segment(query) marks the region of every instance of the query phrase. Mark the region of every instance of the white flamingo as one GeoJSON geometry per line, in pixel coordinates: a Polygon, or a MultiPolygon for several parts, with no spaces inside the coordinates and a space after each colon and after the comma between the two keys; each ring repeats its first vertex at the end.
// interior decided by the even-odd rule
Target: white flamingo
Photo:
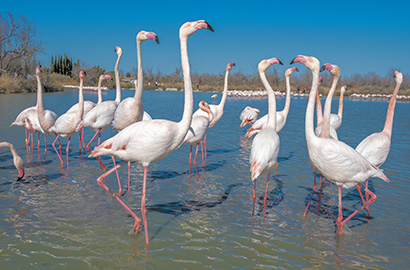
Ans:
{"type": "MultiPolygon", "coordinates": [[[[283,110],[279,112],[276,112],[276,133],[278,133],[282,130],[286,123],[288,112],[289,112],[291,95],[290,94],[291,87],[290,86],[290,77],[293,72],[298,70],[298,69],[294,67],[286,70],[285,74],[286,80],[286,96],[285,105],[283,110]]],[[[266,126],[268,115],[266,115],[255,121],[255,122],[247,132],[245,135],[247,137],[251,137],[256,134],[262,129],[266,126]]]]}
{"type": "MultiPolygon", "coordinates": [[[[39,152],[40,142],[40,133],[44,133],[44,132],[41,127],[38,118],[37,108],[32,108],[28,110],[27,110],[24,117],[22,119],[25,124],[25,128],[30,131],[31,137],[31,141],[33,138],[32,133],[37,133],[38,135],[37,151],[39,152]]],[[[29,136],[29,141],[30,139],[30,134],[29,136]]],[[[32,146],[33,148],[33,144],[32,142],[32,146]]]]}
{"type": "MultiPolygon", "coordinates": [[[[76,129],[78,125],[83,118],[84,107],[83,90],[83,84],[84,76],[86,75],[84,71],[81,71],[79,75],[80,78],[78,110],[76,111],[66,113],[60,116],[55,122],[54,126],[49,129],[50,132],[57,134],[56,138],[52,144],[60,160],[61,166],[63,168],[63,162],[62,158],[55,147],[55,143],[59,138],[60,136],[64,138],[69,137],[66,149],[67,168],[68,166],[68,159],[69,147],[71,138],[77,131],[76,129]]],[[[81,140],[80,143],[81,145],[81,140]]]]}
{"type": "Polygon", "coordinates": [[[339,102],[339,106],[338,113],[336,114],[331,114],[330,119],[330,125],[337,131],[340,127],[342,123],[343,113],[343,101],[344,93],[346,92],[347,88],[347,86],[342,86],[340,92],[339,102]]]}
{"type": "MultiPolygon", "coordinates": [[[[226,70],[224,82],[224,88],[221,100],[219,104],[217,105],[209,105],[211,110],[213,114],[213,118],[209,125],[209,129],[215,126],[219,121],[222,117],[224,112],[224,107],[226,102],[228,87],[228,80],[229,74],[233,66],[236,64],[232,62],[227,65],[226,70]]],[[[193,117],[201,115],[207,117],[208,115],[207,113],[200,109],[199,109],[194,113],[193,117]]],[[[205,159],[207,156],[206,139],[207,135],[205,133],[204,140],[203,139],[204,143],[205,159]]]]}
{"type": "Polygon", "coordinates": [[[207,117],[201,116],[203,115],[197,116],[193,116],[191,124],[183,142],[184,143],[190,144],[189,167],[189,175],[191,175],[192,155],[192,146],[196,146],[195,156],[193,162],[197,173],[199,178],[197,166],[197,162],[196,162],[199,144],[203,139],[206,133],[210,123],[213,118],[213,114],[207,102],[201,101],[199,104],[199,108],[208,113],[207,117]]]}
{"type": "MultiPolygon", "coordinates": [[[[91,140],[86,147],[91,153],[90,145],[97,135],[99,135],[98,144],[100,143],[100,137],[101,133],[109,128],[112,124],[114,117],[115,111],[117,107],[121,100],[121,92],[120,79],[118,69],[119,63],[121,59],[122,53],[122,49],[116,45],[115,50],[118,56],[115,67],[116,93],[116,99],[113,101],[104,101],[97,105],[85,116],[76,129],[77,131],[83,127],[88,127],[92,129],[95,133],[91,140]]],[[[98,159],[101,165],[106,169],[106,166],[98,159]]]]}
{"type": "MultiPolygon", "coordinates": [[[[52,111],[48,110],[45,110],[43,104],[43,95],[42,90],[43,92],[41,81],[42,74],[41,69],[41,65],[37,65],[39,66],[36,68],[37,84],[37,103],[36,107],[37,111],[38,119],[41,128],[44,132],[45,136],[45,147],[44,160],[46,159],[47,147],[47,136],[53,136],[56,134],[52,132],[51,133],[50,129],[53,125],[54,127],[55,122],[58,117],[58,115],[52,111]]],[[[59,140],[58,139],[60,150],[60,155],[61,153],[61,145],[59,140]]]]}
{"type": "Polygon", "coordinates": [[[253,219],[256,194],[256,180],[261,173],[268,173],[264,203],[264,218],[265,214],[268,187],[270,174],[277,162],[280,144],[279,136],[276,131],[276,102],[275,95],[266,77],[265,72],[272,64],[279,64],[283,65],[281,61],[276,58],[270,58],[272,59],[262,60],[258,66],[259,75],[268,94],[268,118],[266,126],[257,134],[253,140],[252,144],[250,160],[251,168],[251,178],[254,182],[253,197],[253,204],[252,217],[253,219]]]}
{"type": "MultiPolygon", "coordinates": [[[[187,133],[192,120],[193,104],[193,97],[189,63],[187,49],[187,38],[200,29],[214,30],[205,20],[200,20],[193,22],[187,22],[180,27],[181,58],[184,82],[185,96],[185,102],[183,116],[180,122],[156,119],[149,121],[143,121],[132,124],[120,132],[115,136],[107,140],[95,149],[90,156],[111,155],[123,159],[124,161],[99,177],[97,181],[104,189],[110,192],[107,186],[103,183],[103,179],[112,172],[120,167],[127,161],[133,161],[141,163],[144,168],[141,208],[143,218],[145,233],[145,243],[149,244],[148,234],[147,217],[147,212],[145,204],[146,196],[146,182],[148,166],[152,163],[162,159],[176,149],[181,145],[187,133]]],[[[134,231],[138,232],[141,221],[118,196],[112,194],[135,219],[134,231]]]]}
{"type": "MultiPolygon", "coordinates": [[[[382,131],[377,133],[373,133],[364,139],[357,145],[356,150],[366,158],[370,163],[376,167],[380,167],[386,160],[390,150],[393,122],[395,105],[398,92],[403,81],[403,76],[401,72],[395,71],[394,76],[396,82],[396,86],[391,97],[388,108],[384,127],[382,131]]],[[[368,186],[368,180],[366,180],[366,189],[368,186]]],[[[366,192],[366,202],[368,199],[368,195],[366,192]]],[[[368,208],[366,209],[369,216],[368,208]]]]}
{"type": "Polygon", "coordinates": [[[316,136],[314,132],[314,127],[313,123],[315,98],[318,86],[320,63],[317,58],[300,55],[292,60],[291,64],[298,62],[303,64],[310,69],[313,75],[311,90],[306,111],[305,122],[305,132],[309,158],[309,163],[313,170],[322,174],[325,178],[334,183],[338,186],[339,200],[339,215],[337,219],[338,234],[344,233],[343,229],[343,225],[361,210],[376,200],[376,195],[361,185],[365,180],[371,177],[376,177],[388,182],[389,181],[382,171],[375,167],[365,158],[351,147],[344,143],[330,138],[321,138],[316,136]],[[359,192],[361,187],[370,193],[371,199],[359,209],[343,220],[342,207],[342,199],[341,188],[351,188],[356,186],[359,192]]]}
{"type": "Polygon", "coordinates": [[[147,40],[151,39],[155,41],[159,44],[159,40],[157,36],[154,32],[140,31],[137,35],[136,39],[137,49],[138,69],[137,88],[136,86],[134,97],[129,97],[121,101],[118,106],[115,112],[114,116],[113,125],[113,129],[119,131],[123,130],[126,127],[136,122],[143,120],[144,112],[144,107],[142,103],[143,85],[143,73],[141,51],[141,43],[147,40]]]}
{"type": "Polygon", "coordinates": [[[256,120],[261,110],[247,106],[241,113],[240,118],[241,122],[240,127],[242,127],[246,125],[252,125],[256,120]]]}
{"type": "Polygon", "coordinates": [[[27,151],[29,151],[30,137],[30,130],[28,134],[27,132],[26,123],[25,124],[24,118],[29,110],[36,109],[36,106],[32,106],[25,109],[18,114],[15,120],[11,123],[9,127],[16,126],[25,127],[25,140],[27,151]]]}
{"type": "Polygon", "coordinates": [[[16,180],[21,180],[24,176],[25,172],[24,171],[24,163],[22,159],[18,154],[13,144],[6,142],[0,142],[0,148],[9,148],[13,156],[13,161],[14,165],[18,171],[18,179],[16,180]]]}

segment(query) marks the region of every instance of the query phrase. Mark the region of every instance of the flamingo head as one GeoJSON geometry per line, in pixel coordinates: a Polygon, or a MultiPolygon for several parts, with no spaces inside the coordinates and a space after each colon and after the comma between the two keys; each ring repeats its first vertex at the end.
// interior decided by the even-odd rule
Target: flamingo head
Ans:
{"type": "Polygon", "coordinates": [[[298,55],[292,60],[290,64],[296,63],[298,62],[305,65],[306,67],[312,71],[316,70],[316,68],[318,72],[320,68],[320,63],[318,59],[315,57],[311,57],[302,55],[298,55]]]}
{"type": "Polygon", "coordinates": [[[117,46],[116,46],[114,51],[117,52],[117,55],[122,55],[122,51],[121,47],[117,46]]]}
{"type": "Polygon", "coordinates": [[[111,76],[112,75],[101,75],[100,78],[102,78],[104,80],[113,80],[111,76]]]}
{"type": "Polygon", "coordinates": [[[348,90],[348,86],[346,85],[345,85],[341,87],[341,91],[342,95],[348,90]]]}
{"type": "Polygon", "coordinates": [[[325,70],[328,70],[332,76],[340,76],[340,68],[336,65],[331,64],[327,63],[326,63],[321,67],[320,72],[321,72],[325,70]]]}
{"type": "Polygon", "coordinates": [[[397,71],[395,71],[393,76],[395,79],[397,84],[401,84],[403,80],[403,76],[401,72],[397,71]]]}
{"type": "Polygon", "coordinates": [[[80,71],[79,77],[81,78],[79,79],[84,79],[85,75],[86,77],[86,72],[84,71],[80,71]]]}
{"type": "Polygon", "coordinates": [[[159,39],[155,33],[153,32],[144,31],[140,31],[137,35],[136,39],[138,44],[138,42],[140,43],[149,39],[151,39],[158,43],[159,45],[159,39]]]}
{"type": "Polygon", "coordinates": [[[18,155],[13,158],[13,162],[15,166],[18,171],[18,180],[21,180],[24,176],[25,175],[24,168],[24,163],[20,156],[19,157],[18,155]]]}
{"type": "Polygon", "coordinates": [[[39,64],[36,69],[36,75],[41,77],[42,73],[42,69],[41,71],[42,66],[39,64]]]}
{"type": "Polygon", "coordinates": [[[319,78],[319,84],[323,82],[323,77],[321,75],[319,78]]]}
{"type": "Polygon", "coordinates": [[[209,122],[211,122],[213,118],[213,114],[210,108],[208,103],[204,101],[201,101],[199,104],[199,108],[207,113],[208,113],[208,118],[209,122]]]}
{"type": "Polygon", "coordinates": [[[275,64],[279,64],[283,65],[283,64],[279,59],[275,58],[271,58],[269,59],[265,59],[261,61],[258,65],[258,68],[259,72],[265,72],[271,65],[275,64]]]}
{"type": "Polygon", "coordinates": [[[291,74],[296,71],[296,72],[300,71],[295,67],[293,67],[288,69],[287,69],[285,73],[286,78],[287,77],[290,77],[291,74]]]}
{"type": "Polygon", "coordinates": [[[232,62],[228,64],[226,69],[229,71],[231,70],[234,65],[235,67],[235,63],[233,62],[232,62]]]}
{"type": "Polygon", "coordinates": [[[187,22],[183,24],[180,28],[179,32],[181,37],[183,36],[188,37],[194,33],[198,30],[203,29],[207,29],[213,32],[214,32],[214,30],[210,24],[204,20],[200,20],[192,22],[187,22]]]}

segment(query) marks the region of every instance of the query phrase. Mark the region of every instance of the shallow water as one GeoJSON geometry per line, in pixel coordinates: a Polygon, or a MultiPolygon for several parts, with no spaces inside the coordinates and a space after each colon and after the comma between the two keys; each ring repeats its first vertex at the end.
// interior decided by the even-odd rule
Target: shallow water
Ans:
{"type": "MultiPolygon", "coordinates": [[[[279,167],[270,180],[266,216],[263,220],[263,200],[266,178],[261,178],[257,183],[256,217],[252,223],[252,184],[249,171],[249,159],[251,140],[243,137],[246,130],[239,127],[239,114],[246,105],[259,108],[263,116],[267,111],[267,99],[227,99],[223,119],[208,132],[208,160],[201,166],[198,179],[195,173],[189,178],[188,165],[189,146],[184,145],[164,159],[151,165],[148,172],[147,191],[148,224],[150,244],[146,246],[142,224],[139,235],[132,234],[133,220],[115,199],[96,183],[96,178],[102,173],[96,160],[78,154],[78,136],[72,138],[69,167],[61,169],[57,156],[51,147],[50,137],[47,158],[43,161],[44,139],[41,138],[40,159],[36,150],[31,154],[27,154],[24,142],[24,130],[19,127],[7,127],[21,110],[36,103],[34,94],[1,96],[0,101],[0,140],[13,142],[26,164],[26,177],[17,182],[17,172],[12,165],[10,152],[0,149],[0,269],[62,268],[91,269],[133,268],[142,269],[180,269],[227,268],[250,269],[330,268],[335,266],[342,269],[403,269],[408,267],[410,234],[410,222],[407,197],[410,192],[408,180],[410,144],[409,133],[409,122],[410,103],[396,103],[391,152],[382,168],[391,181],[389,184],[377,179],[370,180],[370,187],[377,195],[377,201],[370,206],[371,219],[363,211],[345,225],[345,235],[336,235],[337,199],[337,187],[331,195],[329,186],[325,187],[319,216],[316,195],[306,218],[302,217],[313,186],[313,174],[308,164],[304,128],[304,119],[307,98],[292,98],[287,124],[280,134],[279,167]]],[[[340,139],[355,147],[365,136],[383,129],[388,101],[348,100],[344,102],[343,124],[338,133],[340,139]]],[[[184,93],[144,91],[143,104],[153,118],[163,118],[178,121],[182,115],[184,93]]],[[[133,163],[131,170],[131,191],[127,192],[127,171],[125,166],[119,170],[123,191],[122,199],[141,217],[140,208],[142,180],[142,166],[133,163]]],[[[77,99],[77,91],[59,93],[44,94],[44,106],[62,115],[77,99]]],[[[356,190],[343,190],[344,216],[362,205],[356,190]]],[[[211,93],[194,93],[194,109],[201,99],[212,103],[211,93]]],[[[113,173],[104,181],[112,191],[119,190],[113,173]]],[[[114,91],[110,90],[103,95],[104,100],[114,98],[114,91]]],[[[86,93],[85,99],[96,101],[96,94],[86,93]]],[[[284,97],[277,99],[279,111],[284,107],[284,97]]],[[[114,133],[109,130],[102,134],[103,139],[111,137],[114,133]]],[[[108,156],[102,159],[110,168],[113,164],[108,156]]],[[[91,130],[86,130],[86,142],[93,136],[91,130]]],[[[132,91],[122,91],[125,97],[134,95],[132,91]]],[[[337,111],[338,99],[333,102],[333,112],[337,111]]],[[[68,140],[62,139],[64,147],[68,140]]]]}

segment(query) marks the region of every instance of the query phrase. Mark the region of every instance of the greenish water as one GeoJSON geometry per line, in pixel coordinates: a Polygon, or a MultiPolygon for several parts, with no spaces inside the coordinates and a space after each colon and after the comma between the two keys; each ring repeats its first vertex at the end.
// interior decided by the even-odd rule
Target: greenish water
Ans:
{"type": "MultiPolygon", "coordinates": [[[[75,269],[202,269],[206,268],[271,269],[321,268],[356,269],[408,269],[410,235],[408,202],[410,161],[409,121],[410,103],[397,103],[390,156],[382,168],[391,181],[389,184],[376,179],[370,181],[370,187],[378,196],[370,209],[372,218],[367,218],[364,211],[347,223],[346,235],[336,235],[337,197],[335,186],[332,193],[327,186],[322,197],[321,213],[318,217],[316,195],[307,217],[302,217],[312,189],[312,171],[308,164],[304,130],[304,117],[307,99],[293,97],[287,124],[280,134],[279,168],[271,178],[265,220],[262,211],[266,179],[262,178],[257,183],[256,217],[252,223],[252,184],[249,171],[249,159],[251,140],[244,138],[245,129],[239,128],[239,114],[246,105],[259,108],[263,116],[267,111],[267,99],[228,99],[222,120],[208,132],[208,160],[201,166],[199,181],[195,175],[189,179],[188,164],[189,147],[184,145],[167,157],[149,167],[147,190],[148,223],[150,244],[146,246],[142,225],[138,236],[132,233],[133,220],[115,199],[95,182],[101,172],[97,161],[78,154],[78,137],[73,137],[68,168],[61,169],[57,157],[50,144],[46,162],[42,161],[45,140],[41,139],[41,159],[35,149],[32,155],[26,153],[23,128],[7,127],[22,109],[35,104],[35,95],[9,95],[0,97],[0,110],[3,116],[0,120],[0,140],[12,142],[26,163],[26,177],[17,183],[17,173],[12,165],[10,152],[0,149],[0,269],[66,268],[75,269]]],[[[355,147],[364,137],[383,128],[388,102],[355,100],[346,99],[344,105],[343,123],[338,133],[340,139],[355,147]]],[[[183,93],[145,91],[144,106],[153,118],[164,118],[177,121],[182,117],[183,93]]],[[[133,163],[131,170],[131,192],[126,192],[127,171],[125,166],[119,170],[124,192],[123,199],[141,218],[140,207],[142,181],[142,166],[133,163]]],[[[45,94],[44,106],[62,115],[77,99],[77,92],[69,92],[45,94]]],[[[356,190],[343,190],[343,203],[345,216],[360,206],[361,201],[356,190]]],[[[211,93],[194,93],[195,109],[200,99],[212,103],[211,93]]],[[[114,173],[104,180],[111,190],[118,190],[114,173]]],[[[105,139],[115,134],[108,129],[101,137],[105,139]]],[[[114,91],[108,91],[103,98],[114,99],[114,91]]],[[[85,99],[97,100],[95,95],[87,92],[85,99]]],[[[278,98],[278,108],[283,109],[284,98],[278,98]]],[[[113,167],[109,157],[104,157],[103,162],[113,167]]],[[[86,130],[86,142],[91,138],[92,132],[86,130]]],[[[133,91],[123,91],[124,96],[133,96],[133,91]]],[[[333,112],[337,110],[338,100],[334,100],[333,112]]]]}

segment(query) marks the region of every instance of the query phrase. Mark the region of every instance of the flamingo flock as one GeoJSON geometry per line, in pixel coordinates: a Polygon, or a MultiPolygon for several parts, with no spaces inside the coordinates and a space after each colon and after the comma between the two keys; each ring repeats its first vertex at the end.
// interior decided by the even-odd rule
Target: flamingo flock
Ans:
{"type": "MultiPolygon", "coordinates": [[[[159,44],[159,40],[155,32],[141,31],[136,36],[138,67],[138,77],[136,81],[134,97],[121,100],[121,91],[119,73],[119,65],[122,55],[122,49],[116,45],[117,60],[115,66],[116,96],[115,100],[102,101],[101,92],[101,83],[112,78],[108,75],[101,75],[98,84],[98,102],[84,101],[83,93],[85,72],[81,71],[79,75],[80,82],[78,103],[72,106],[65,114],[58,116],[52,111],[44,109],[41,80],[42,74],[40,65],[36,68],[37,82],[37,104],[22,111],[10,126],[20,126],[26,128],[26,143],[28,150],[33,139],[32,133],[45,133],[45,145],[44,160],[47,152],[47,136],[56,136],[52,144],[62,167],[64,167],[60,137],[68,138],[66,150],[66,166],[68,167],[68,154],[71,137],[79,131],[80,154],[82,145],[92,153],[88,157],[96,157],[105,171],[97,179],[97,183],[118,201],[134,219],[133,232],[138,233],[142,222],[145,233],[145,243],[149,244],[148,226],[146,200],[147,196],[147,175],[149,165],[164,158],[185,143],[190,144],[189,163],[189,176],[193,162],[199,179],[196,159],[199,146],[203,144],[202,158],[206,160],[206,136],[208,128],[213,128],[223,117],[227,96],[240,94],[228,91],[228,77],[234,63],[229,63],[226,67],[223,94],[220,102],[217,106],[201,100],[198,110],[194,114],[193,91],[188,54],[188,38],[199,30],[205,29],[214,31],[211,25],[204,20],[183,23],[179,30],[181,62],[184,82],[184,107],[180,121],[176,122],[164,119],[152,119],[142,104],[143,80],[141,49],[142,42],[151,39],[159,44]],[[130,162],[137,162],[143,165],[141,209],[142,220],[121,198],[121,187],[118,175],[118,169],[128,162],[128,191],[130,184],[130,162]],[[120,191],[114,194],[104,182],[105,177],[116,171],[120,191]],[[119,133],[101,143],[101,133],[111,127],[119,133]],[[84,142],[84,128],[90,128],[96,133],[85,147],[84,142]],[[99,157],[104,155],[111,156],[114,166],[108,170],[99,157]],[[91,151],[90,145],[98,134],[98,145],[91,151]],[[192,149],[196,146],[195,155],[192,162],[192,149]],[[123,160],[117,166],[114,157],[123,160]]],[[[326,63],[321,67],[318,59],[312,56],[298,55],[289,64],[302,64],[312,72],[312,84],[306,109],[305,122],[305,135],[308,153],[309,163],[314,172],[314,185],[312,193],[303,216],[306,217],[312,197],[316,190],[316,173],[321,174],[318,212],[320,205],[320,197],[325,179],[338,187],[339,209],[337,220],[337,233],[344,234],[343,226],[355,215],[364,209],[369,213],[369,206],[377,199],[376,194],[368,188],[367,179],[374,177],[389,183],[388,178],[380,168],[387,158],[390,148],[395,104],[403,76],[399,71],[394,72],[396,86],[390,100],[384,128],[381,132],[368,135],[355,149],[338,139],[337,132],[342,125],[343,113],[343,96],[348,87],[342,86],[340,92],[338,114],[331,114],[331,103],[341,72],[337,65],[326,63]],[[362,200],[362,206],[345,219],[342,212],[342,188],[346,189],[357,188],[362,200]],[[328,71],[334,78],[322,111],[318,90],[320,79],[320,72],[328,71]],[[314,124],[315,102],[317,123],[316,128],[314,124]]],[[[291,96],[290,76],[298,70],[295,66],[286,70],[286,101],[282,111],[277,111],[276,98],[278,93],[273,90],[266,77],[265,72],[272,64],[284,64],[277,58],[270,58],[259,61],[258,70],[260,78],[266,91],[253,93],[254,97],[268,96],[268,114],[257,120],[261,110],[247,106],[240,115],[241,121],[240,126],[250,125],[245,137],[252,138],[250,157],[250,177],[253,182],[252,205],[252,221],[254,216],[257,179],[262,175],[267,175],[266,187],[264,197],[264,219],[270,175],[272,171],[278,170],[278,157],[280,149],[279,133],[285,126],[290,108],[291,96]]],[[[18,180],[24,177],[24,163],[11,143],[1,142],[0,146],[9,148],[13,156],[13,161],[18,173],[18,180]]]]}

